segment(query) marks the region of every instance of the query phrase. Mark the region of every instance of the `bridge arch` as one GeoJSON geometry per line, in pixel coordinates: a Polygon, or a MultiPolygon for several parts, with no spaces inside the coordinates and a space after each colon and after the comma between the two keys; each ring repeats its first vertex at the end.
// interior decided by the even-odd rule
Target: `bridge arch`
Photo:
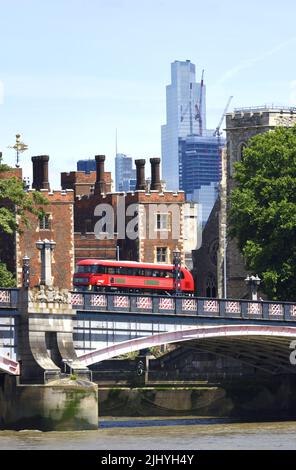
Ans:
{"type": "Polygon", "coordinates": [[[292,341],[296,339],[296,327],[286,327],[263,325],[253,325],[224,325],[189,327],[184,329],[136,338],[126,341],[118,343],[80,355],[79,359],[87,366],[127,353],[160,345],[173,343],[234,358],[271,373],[286,372],[296,372],[296,367],[292,366],[289,360],[291,352],[290,345],[292,341]]]}

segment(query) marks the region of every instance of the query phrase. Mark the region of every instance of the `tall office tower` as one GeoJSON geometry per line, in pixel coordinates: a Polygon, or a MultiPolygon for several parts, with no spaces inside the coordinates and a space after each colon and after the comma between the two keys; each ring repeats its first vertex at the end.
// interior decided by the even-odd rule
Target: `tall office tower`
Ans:
{"type": "Polygon", "coordinates": [[[95,159],[83,159],[85,160],[81,160],[77,161],[77,171],[82,171],[86,173],[90,173],[92,171],[96,171],[96,164],[95,159]]]}
{"type": "Polygon", "coordinates": [[[167,189],[175,190],[179,189],[179,168],[178,145],[178,139],[192,134],[201,135],[206,128],[206,89],[201,79],[201,83],[196,83],[195,70],[195,65],[188,60],[184,61],[176,61],[171,64],[171,84],[166,87],[166,124],[162,126],[161,131],[162,155],[162,176],[167,184],[167,189]]]}
{"type": "Polygon", "coordinates": [[[123,191],[125,192],[134,190],[136,185],[136,169],[132,169],[133,163],[132,158],[124,154],[117,153],[115,159],[115,171],[116,187],[116,191],[123,191]]]}
{"type": "Polygon", "coordinates": [[[189,135],[183,138],[179,138],[179,177],[180,189],[184,190],[186,194],[186,199],[199,203],[201,207],[201,218],[202,226],[204,226],[209,216],[218,195],[218,188],[221,177],[221,152],[226,140],[222,137],[214,137],[212,132],[208,135],[199,136],[197,135],[189,135]]]}

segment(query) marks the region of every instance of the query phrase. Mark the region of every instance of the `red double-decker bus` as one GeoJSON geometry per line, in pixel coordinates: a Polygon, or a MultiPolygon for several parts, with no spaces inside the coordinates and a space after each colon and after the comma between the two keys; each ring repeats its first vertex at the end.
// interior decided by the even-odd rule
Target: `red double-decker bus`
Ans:
{"type": "MultiPolygon", "coordinates": [[[[161,293],[173,293],[176,291],[175,270],[175,266],[171,264],[157,264],[128,261],[98,260],[94,259],[86,259],[78,262],[76,271],[73,280],[74,290],[90,290],[108,292],[120,291],[121,292],[161,293]]],[[[193,294],[194,288],[194,281],[192,276],[188,269],[184,267],[180,267],[179,272],[179,291],[185,294],[193,294]]]]}

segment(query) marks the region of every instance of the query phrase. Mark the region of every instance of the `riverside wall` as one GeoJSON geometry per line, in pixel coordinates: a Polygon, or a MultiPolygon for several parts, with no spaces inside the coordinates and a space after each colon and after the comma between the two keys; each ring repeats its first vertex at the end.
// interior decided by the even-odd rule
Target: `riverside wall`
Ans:
{"type": "Polygon", "coordinates": [[[97,386],[91,382],[83,380],[75,380],[65,379],[59,380],[42,385],[19,385],[16,377],[6,375],[2,375],[0,382],[0,428],[5,429],[13,429],[17,430],[26,429],[34,429],[44,431],[53,431],[90,430],[98,428],[98,413],[93,411],[98,409],[98,393],[97,386]]]}

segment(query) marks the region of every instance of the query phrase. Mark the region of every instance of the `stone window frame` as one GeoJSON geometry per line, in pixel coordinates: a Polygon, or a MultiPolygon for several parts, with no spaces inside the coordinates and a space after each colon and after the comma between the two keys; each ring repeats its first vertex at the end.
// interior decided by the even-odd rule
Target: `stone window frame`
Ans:
{"type": "Polygon", "coordinates": [[[248,146],[246,142],[247,141],[241,141],[239,144],[238,148],[237,161],[243,161],[243,154],[244,148],[245,150],[248,146]]]}
{"type": "Polygon", "coordinates": [[[170,212],[159,212],[155,214],[155,231],[170,231],[171,229],[171,216],[170,212]],[[165,216],[166,223],[164,225],[166,226],[162,226],[161,219],[165,216]]]}
{"type": "Polygon", "coordinates": [[[168,247],[164,246],[156,246],[154,252],[154,258],[156,263],[161,263],[166,264],[168,263],[169,253],[168,247]],[[159,260],[158,257],[158,250],[162,250],[163,253],[165,253],[165,260],[159,260]]]}
{"type": "Polygon", "coordinates": [[[208,272],[205,279],[205,293],[207,298],[216,298],[217,296],[217,281],[216,277],[212,272],[208,272]]]}
{"type": "Polygon", "coordinates": [[[38,227],[40,231],[47,231],[51,230],[52,224],[52,214],[50,213],[45,213],[43,216],[38,218],[38,227]]]}
{"type": "Polygon", "coordinates": [[[208,252],[211,263],[215,266],[217,266],[217,257],[219,249],[219,238],[214,238],[216,239],[212,240],[209,246],[208,252]]]}

